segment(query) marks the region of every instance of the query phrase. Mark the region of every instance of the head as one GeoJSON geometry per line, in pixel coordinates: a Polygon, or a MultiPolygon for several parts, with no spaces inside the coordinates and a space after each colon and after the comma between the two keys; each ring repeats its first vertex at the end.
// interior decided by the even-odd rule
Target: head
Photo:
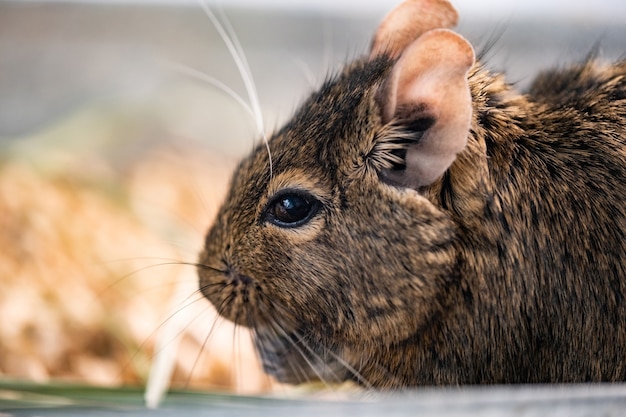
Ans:
{"type": "Polygon", "coordinates": [[[229,194],[207,236],[199,267],[200,289],[224,317],[252,329],[266,370],[284,382],[302,382],[318,378],[335,381],[356,377],[359,365],[352,358],[364,358],[374,350],[400,342],[417,333],[445,304],[445,291],[455,280],[454,224],[446,214],[422,195],[423,189],[442,177],[466,144],[471,116],[471,99],[466,75],[474,60],[473,49],[461,36],[444,28],[455,24],[456,14],[447,1],[406,1],[386,18],[375,36],[370,56],[351,64],[325,84],[303,104],[292,120],[269,140],[272,165],[265,145],[261,145],[236,169],[229,194]]]}

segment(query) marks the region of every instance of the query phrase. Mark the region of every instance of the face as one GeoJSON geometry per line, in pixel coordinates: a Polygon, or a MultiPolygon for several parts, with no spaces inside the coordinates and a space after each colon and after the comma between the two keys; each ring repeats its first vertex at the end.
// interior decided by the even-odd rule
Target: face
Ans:
{"type": "Polygon", "coordinates": [[[270,140],[272,168],[265,145],[261,146],[241,164],[234,176],[230,193],[207,237],[199,268],[200,288],[222,316],[234,322],[251,328],[266,371],[284,382],[296,383],[319,379],[330,382],[362,378],[364,358],[412,336],[426,323],[450,277],[453,266],[453,229],[447,217],[416,191],[390,184],[384,180],[392,170],[402,169],[402,143],[411,133],[401,127],[382,123],[379,98],[390,63],[381,59],[356,64],[326,84],[303,105],[291,122],[270,140]]]}

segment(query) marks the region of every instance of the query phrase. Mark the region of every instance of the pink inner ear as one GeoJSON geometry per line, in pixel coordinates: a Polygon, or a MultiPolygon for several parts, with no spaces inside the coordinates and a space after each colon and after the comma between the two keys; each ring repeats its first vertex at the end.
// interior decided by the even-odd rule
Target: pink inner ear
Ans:
{"type": "Polygon", "coordinates": [[[396,180],[404,185],[416,188],[430,184],[442,175],[454,161],[457,153],[465,148],[470,127],[472,111],[472,103],[467,74],[474,62],[474,51],[470,44],[461,36],[447,29],[435,29],[424,34],[409,46],[394,66],[386,87],[383,104],[383,117],[386,122],[403,124],[425,118],[432,119],[433,123],[424,133],[418,143],[410,146],[406,156],[406,170],[396,180]]]}
{"type": "Polygon", "coordinates": [[[427,31],[438,28],[451,28],[457,25],[458,14],[452,5],[446,0],[406,0],[389,13],[381,23],[375,35],[371,49],[371,57],[375,57],[385,52],[393,58],[398,57],[413,41],[427,31]]]}

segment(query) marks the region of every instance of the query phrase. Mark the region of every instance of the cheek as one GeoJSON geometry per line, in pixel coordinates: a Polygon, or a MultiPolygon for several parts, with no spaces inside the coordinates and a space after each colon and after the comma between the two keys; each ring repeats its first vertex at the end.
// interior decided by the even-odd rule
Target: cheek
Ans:
{"type": "Polygon", "coordinates": [[[325,256],[333,262],[337,273],[331,277],[325,277],[325,285],[338,291],[336,307],[343,326],[342,331],[346,342],[362,343],[364,330],[369,338],[385,343],[393,343],[410,337],[434,315],[440,306],[440,298],[447,290],[448,279],[452,276],[455,263],[454,249],[452,244],[454,235],[450,220],[422,197],[410,191],[394,200],[388,196],[379,196],[368,201],[373,203],[352,208],[352,214],[346,215],[335,227],[336,234],[332,238],[333,251],[325,256]],[[388,203],[375,205],[375,201],[388,203]]]}
{"type": "Polygon", "coordinates": [[[287,252],[283,248],[277,249],[274,244],[262,255],[269,268],[258,272],[265,275],[265,286],[268,297],[281,304],[295,317],[300,325],[306,327],[308,332],[323,333],[335,333],[338,329],[346,326],[346,317],[351,309],[351,301],[347,296],[352,290],[345,284],[349,283],[346,267],[349,265],[341,260],[341,255],[331,248],[323,233],[314,239],[294,245],[287,252]]]}

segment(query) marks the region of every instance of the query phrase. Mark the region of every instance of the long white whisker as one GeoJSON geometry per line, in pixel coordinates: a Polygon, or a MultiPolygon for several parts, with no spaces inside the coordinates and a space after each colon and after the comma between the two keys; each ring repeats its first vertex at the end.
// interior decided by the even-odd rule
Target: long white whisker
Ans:
{"type": "MultiPolygon", "coordinates": [[[[240,46],[236,45],[231,35],[226,31],[225,26],[215,15],[205,0],[199,0],[200,5],[206,15],[211,21],[227,48],[237,67],[247,92],[250,104],[254,111],[255,119],[259,133],[264,132],[263,121],[261,115],[259,101],[256,92],[254,82],[248,68],[247,61],[240,46]]],[[[236,41],[238,45],[240,43],[236,41]]]]}
{"type": "Polygon", "coordinates": [[[235,32],[227,16],[224,14],[222,9],[217,9],[221,20],[220,20],[227,33],[228,37],[232,42],[235,48],[235,52],[241,62],[242,66],[241,75],[247,90],[249,97],[250,103],[258,117],[258,124],[260,133],[264,133],[264,125],[258,92],[247,57],[235,32]]]}
{"type": "Polygon", "coordinates": [[[273,166],[271,152],[269,146],[269,142],[266,136],[259,98],[258,98],[256,86],[246,59],[245,54],[227,19],[223,17],[225,23],[223,24],[215,15],[210,8],[205,0],[198,0],[203,11],[212,23],[222,39],[235,63],[237,67],[247,93],[258,132],[261,135],[267,149],[270,172],[270,177],[273,176],[273,166]],[[228,26],[228,31],[224,28],[228,26]]]}
{"type": "Polygon", "coordinates": [[[201,71],[182,64],[168,61],[166,64],[174,70],[183,74],[207,83],[220,90],[236,101],[249,115],[256,124],[256,117],[254,111],[250,105],[244,101],[242,97],[221,81],[201,71]]]}

